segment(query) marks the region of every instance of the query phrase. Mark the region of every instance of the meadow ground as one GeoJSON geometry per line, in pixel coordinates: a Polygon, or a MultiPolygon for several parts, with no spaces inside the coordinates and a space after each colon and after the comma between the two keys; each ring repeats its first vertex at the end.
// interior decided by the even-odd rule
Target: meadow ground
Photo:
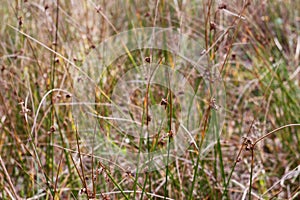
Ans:
{"type": "Polygon", "coordinates": [[[1,0],[0,57],[0,199],[214,199],[300,199],[300,0],[249,1],[245,0],[221,1],[207,0],[139,1],[77,0],[11,1],[1,0]],[[72,107],[76,99],[91,100],[97,104],[81,106],[77,110],[72,107]],[[154,32],[158,34],[153,41],[143,40],[154,32]],[[189,86],[182,89],[180,84],[183,79],[189,86]],[[144,160],[153,160],[158,156],[160,160],[148,163],[144,160]],[[211,148],[205,154],[203,149],[210,144],[211,148]],[[98,72],[98,66],[105,66],[104,71],[98,72]],[[157,27],[169,29],[148,29],[144,27],[157,27]],[[129,30],[139,30],[124,34],[119,34],[129,30]],[[202,59],[197,63],[190,62],[198,58],[202,59]],[[182,123],[181,119],[188,119],[182,123]]]}

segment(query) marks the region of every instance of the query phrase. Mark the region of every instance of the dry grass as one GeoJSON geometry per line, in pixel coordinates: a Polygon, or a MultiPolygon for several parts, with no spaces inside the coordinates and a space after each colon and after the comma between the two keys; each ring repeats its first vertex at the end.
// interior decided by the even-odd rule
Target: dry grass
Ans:
{"type": "MultiPolygon", "coordinates": [[[[80,199],[85,198],[108,199],[221,199],[298,199],[300,195],[300,128],[300,1],[213,1],[209,0],[197,1],[109,1],[105,0],[73,1],[2,1],[0,9],[1,17],[0,80],[0,199],[80,199]],[[150,26],[171,27],[182,32],[197,41],[207,50],[209,66],[217,66],[221,74],[226,90],[226,117],[221,136],[210,153],[202,157],[193,145],[165,169],[144,173],[137,173],[108,160],[104,160],[82,140],[81,133],[73,119],[71,106],[53,106],[58,103],[71,103],[70,93],[74,93],[72,74],[76,67],[81,68],[88,54],[103,41],[110,36],[130,29],[150,26]]],[[[123,73],[131,69],[133,61],[138,65],[145,61],[137,51],[119,58],[110,66],[99,84],[103,93],[110,97],[112,88],[123,73]]],[[[141,123],[148,122],[148,104],[164,95],[168,102],[163,102],[169,117],[178,111],[175,95],[158,87],[148,89],[145,113],[139,113],[141,123]]],[[[105,120],[99,120],[100,127],[99,131],[110,136],[115,145],[122,145],[119,132],[105,120]]],[[[202,122],[200,128],[204,137],[208,127],[206,121],[210,119],[213,106],[209,97],[199,106],[205,108],[201,112],[202,122]]],[[[167,64],[172,63],[172,56],[167,52],[160,52],[144,49],[146,55],[151,53],[153,62],[167,64]]],[[[163,145],[168,145],[172,138],[172,124],[171,121],[165,130],[166,135],[157,137],[157,143],[151,147],[159,148],[163,145]]],[[[138,90],[132,100],[132,106],[144,105],[138,90]]],[[[138,138],[127,149],[134,151],[141,150],[138,138]]],[[[192,74],[189,78],[190,83],[196,87],[199,74],[192,74]]],[[[104,115],[109,115],[111,111],[106,107],[99,107],[98,112],[104,115]]],[[[104,104],[111,103],[106,97],[99,95],[97,101],[104,104]]],[[[200,134],[194,141],[201,146],[200,134]]],[[[96,136],[91,142],[95,147],[98,141],[96,136]]]]}

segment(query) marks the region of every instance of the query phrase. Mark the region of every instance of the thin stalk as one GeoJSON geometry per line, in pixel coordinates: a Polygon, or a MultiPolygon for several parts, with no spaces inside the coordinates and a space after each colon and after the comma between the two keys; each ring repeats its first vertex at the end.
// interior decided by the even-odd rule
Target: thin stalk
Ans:
{"type": "Polygon", "coordinates": [[[219,154],[219,159],[220,163],[221,173],[223,180],[223,184],[224,186],[226,182],[226,178],[224,169],[224,165],[223,161],[222,152],[220,141],[220,139],[218,136],[217,145],[217,150],[219,154]]]}
{"type": "Polygon", "coordinates": [[[205,112],[205,115],[203,116],[204,121],[203,130],[201,132],[201,140],[199,145],[199,149],[198,151],[196,164],[194,170],[194,174],[191,188],[189,196],[189,199],[191,200],[193,196],[193,192],[196,180],[198,169],[199,164],[200,160],[200,153],[203,143],[205,136],[205,132],[207,127],[209,115],[211,108],[211,106],[209,105],[205,112]]]}
{"type": "Polygon", "coordinates": [[[250,177],[249,190],[249,194],[248,192],[249,198],[247,199],[251,200],[251,196],[252,184],[253,171],[254,165],[254,151],[252,147],[251,152],[251,166],[250,177]]]}
{"type": "Polygon", "coordinates": [[[94,178],[94,146],[95,142],[94,144],[95,140],[96,127],[95,125],[94,132],[92,142],[92,155],[91,159],[92,165],[92,181],[93,193],[93,197],[96,197],[96,186],[94,178]]]}
{"type": "Polygon", "coordinates": [[[274,131],[271,131],[265,135],[259,138],[253,143],[253,147],[259,142],[265,138],[278,131],[288,127],[300,126],[300,124],[288,124],[273,130],[274,131]]]}
{"type": "MultiPolygon", "coordinates": [[[[55,28],[54,50],[56,53],[57,49],[58,29],[59,15],[59,0],[57,0],[56,3],[56,17],[55,28]]],[[[51,89],[53,90],[55,86],[55,80],[56,62],[56,55],[54,52],[53,57],[51,73],[51,89]]],[[[51,165],[51,177],[53,183],[54,175],[54,148],[50,146],[49,152],[50,156],[49,154],[51,165]]],[[[52,108],[51,106],[50,123],[50,127],[53,126],[55,117],[55,109],[53,105],[54,105],[53,93],[51,93],[51,102],[52,108]]],[[[49,143],[54,141],[53,134],[51,133],[49,141],[49,143]]]]}
{"type": "Polygon", "coordinates": [[[168,166],[169,162],[170,146],[171,138],[173,137],[172,126],[172,117],[173,113],[172,112],[173,108],[172,101],[172,94],[170,82],[169,71],[167,74],[168,85],[169,91],[168,90],[169,101],[168,106],[169,104],[169,130],[168,139],[167,150],[168,148],[167,157],[166,170],[166,174],[164,188],[164,199],[166,199],[167,195],[167,190],[168,178],[169,168],[168,166]]]}
{"type": "Polygon", "coordinates": [[[249,193],[249,200],[251,200],[252,181],[253,172],[254,162],[254,149],[256,144],[272,134],[277,132],[278,131],[288,127],[300,126],[300,124],[288,124],[273,130],[261,137],[256,140],[251,146],[251,167],[250,176],[249,193]]]}
{"type": "MultiPolygon", "coordinates": [[[[148,177],[148,175],[146,175],[146,179],[145,179],[142,191],[140,199],[141,200],[143,199],[144,191],[145,190],[148,177]]],[[[150,181],[150,180],[149,179],[149,181],[150,181]]]]}
{"type": "MultiPolygon", "coordinates": [[[[220,70],[220,74],[222,74],[223,71],[226,63],[229,57],[229,55],[231,51],[233,46],[234,40],[232,40],[229,45],[229,47],[226,55],[220,70]]],[[[233,38],[236,38],[239,32],[239,29],[242,23],[242,19],[243,18],[239,17],[233,20],[232,24],[233,26],[237,19],[238,20],[239,20],[237,24],[237,28],[235,30],[233,36],[234,34],[233,38]]],[[[242,15],[246,9],[250,4],[247,1],[246,3],[243,7],[239,15],[239,16],[243,16],[242,15]]]]}
{"type": "Polygon", "coordinates": [[[58,180],[59,172],[61,164],[64,151],[63,149],[60,156],[60,158],[59,165],[58,165],[56,177],[54,188],[54,191],[53,200],[55,200],[55,197],[57,192],[57,188],[58,180]]]}
{"type": "MultiPolygon", "coordinates": [[[[55,114],[58,126],[59,127],[58,130],[61,140],[62,144],[63,147],[66,148],[68,147],[63,136],[62,129],[61,127],[58,119],[59,119],[56,111],[54,112],[55,114]]],[[[71,172],[72,171],[69,158],[68,152],[65,150],[64,150],[66,162],[69,172],[71,172]]],[[[72,177],[72,172],[71,175],[72,177]]]]}
{"type": "Polygon", "coordinates": [[[76,126],[76,140],[78,151],[80,162],[82,176],[83,184],[86,190],[87,199],[88,197],[89,199],[88,194],[88,190],[87,185],[85,179],[86,181],[84,171],[83,164],[81,156],[80,148],[79,143],[79,138],[77,128],[76,126]]]}
{"type": "MultiPolygon", "coordinates": [[[[241,146],[239,149],[239,151],[235,159],[234,163],[232,167],[228,178],[226,183],[224,187],[225,187],[225,189],[222,195],[221,199],[227,195],[229,182],[230,182],[233,172],[239,160],[240,154],[241,156],[242,151],[245,146],[245,145],[243,142],[241,146]]],[[[250,133],[254,123],[254,119],[253,119],[247,133],[247,137],[250,133]]]]}
{"type": "MultiPolygon", "coordinates": [[[[198,152],[196,164],[194,170],[194,174],[192,183],[191,190],[189,196],[188,200],[189,198],[189,200],[193,199],[193,194],[192,196],[196,180],[198,170],[200,159],[200,152],[198,152]]],[[[203,143],[203,139],[202,137],[200,142],[199,149],[200,150],[203,143]]]]}
{"type": "Polygon", "coordinates": [[[14,186],[8,173],[4,163],[0,154],[0,163],[6,177],[9,184],[9,188],[10,187],[12,191],[14,196],[15,196],[16,199],[20,199],[19,196],[18,196],[14,186]]]}
{"type": "Polygon", "coordinates": [[[108,171],[106,167],[99,162],[100,165],[103,169],[107,175],[116,187],[120,190],[121,194],[125,197],[125,199],[129,200],[127,196],[124,192],[122,188],[115,180],[111,175],[109,171],[108,171]]]}
{"type": "MultiPolygon", "coordinates": [[[[148,110],[149,102],[148,104],[149,99],[148,97],[149,93],[151,80],[155,72],[159,66],[163,58],[164,57],[161,57],[156,65],[154,69],[150,75],[149,79],[148,80],[146,92],[145,96],[143,112],[142,117],[141,134],[142,132],[144,123],[145,115],[145,110],[146,112],[146,124],[148,127],[148,110]]],[[[134,183],[134,191],[133,195],[135,198],[136,192],[136,188],[138,176],[138,169],[137,167],[136,174],[136,175],[134,183]]],[[[139,146],[139,150],[137,166],[139,165],[139,158],[141,146],[142,141],[140,136],[139,146]]],[[[142,190],[144,193],[144,189],[145,189],[143,186],[142,190]]]]}

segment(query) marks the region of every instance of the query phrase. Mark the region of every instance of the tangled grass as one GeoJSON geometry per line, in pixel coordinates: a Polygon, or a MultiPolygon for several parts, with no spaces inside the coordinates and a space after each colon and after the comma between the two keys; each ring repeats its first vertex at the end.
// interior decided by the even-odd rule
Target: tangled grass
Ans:
{"type": "MultiPolygon", "coordinates": [[[[149,1],[64,1],[60,0],[52,1],[6,1],[2,0],[0,10],[1,15],[0,82],[0,199],[83,199],[87,198],[106,199],[281,199],[298,199],[300,195],[300,135],[299,131],[300,113],[300,1],[237,1],[217,1],[209,0],[167,1],[163,0],[149,1]],[[72,73],[75,67],[80,68],[88,54],[100,43],[110,36],[130,29],[153,26],[171,28],[182,32],[202,44],[207,53],[209,66],[217,66],[221,74],[226,90],[226,117],[221,136],[208,154],[203,157],[192,144],[187,150],[165,169],[142,173],[138,173],[116,165],[112,160],[105,161],[85,145],[72,117],[71,98],[74,90],[72,73]]],[[[112,87],[123,72],[129,69],[132,60],[125,56],[120,58],[111,65],[100,86],[104,93],[110,97],[112,87]]],[[[114,144],[120,144],[119,134],[104,120],[99,120],[101,134],[109,134],[114,144]]],[[[211,102],[209,98],[200,106],[205,108],[201,116],[203,121],[210,119],[211,102]]],[[[154,87],[149,101],[159,101],[163,90],[154,87]]],[[[137,52],[131,52],[135,63],[151,62],[153,58],[142,59],[137,52]]],[[[167,52],[154,52],[157,62],[162,56],[165,63],[171,62],[167,52]]],[[[162,103],[171,114],[169,106],[176,106],[170,94],[162,103]]],[[[136,93],[132,99],[133,105],[143,104],[140,94],[136,93]]],[[[199,128],[205,138],[206,123],[202,123],[199,128]]],[[[104,104],[109,102],[100,96],[98,101],[104,104]]],[[[99,112],[105,114],[111,112],[101,107],[99,112]]],[[[195,137],[195,144],[201,144],[201,137],[195,137]]],[[[197,74],[193,74],[191,80],[197,80],[197,74]]],[[[170,130],[164,139],[172,137],[170,130]]]]}

